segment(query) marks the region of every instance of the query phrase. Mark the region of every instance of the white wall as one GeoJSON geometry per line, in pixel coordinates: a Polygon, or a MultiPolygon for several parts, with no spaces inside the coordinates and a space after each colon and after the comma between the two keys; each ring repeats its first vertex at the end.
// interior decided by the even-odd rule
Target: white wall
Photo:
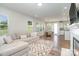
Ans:
{"type": "Polygon", "coordinates": [[[19,13],[6,8],[2,7],[0,7],[0,15],[6,15],[8,18],[8,32],[9,34],[14,33],[23,33],[27,32],[27,21],[29,20],[33,21],[33,25],[34,23],[35,22],[33,18],[25,16],[25,15],[19,13]]]}

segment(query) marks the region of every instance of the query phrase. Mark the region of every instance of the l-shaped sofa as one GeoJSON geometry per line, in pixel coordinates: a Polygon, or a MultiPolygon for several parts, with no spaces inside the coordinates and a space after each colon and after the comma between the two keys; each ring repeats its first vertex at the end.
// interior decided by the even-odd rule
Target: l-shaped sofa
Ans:
{"type": "Polygon", "coordinates": [[[3,36],[0,37],[0,56],[21,56],[25,54],[26,55],[28,55],[29,51],[30,47],[29,49],[29,44],[30,44],[36,40],[38,40],[40,36],[41,35],[43,34],[37,35],[37,33],[31,33],[31,35],[25,34],[15,34],[3,36]]]}

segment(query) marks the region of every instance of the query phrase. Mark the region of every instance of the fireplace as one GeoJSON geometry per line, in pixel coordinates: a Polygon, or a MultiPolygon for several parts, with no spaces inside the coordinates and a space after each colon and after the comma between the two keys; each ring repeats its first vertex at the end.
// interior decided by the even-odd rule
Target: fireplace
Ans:
{"type": "Polygon", "coordinates": [[[75,56],[79,56],[79,40],[77,40],[74,36],[73,39],[73,53],[75,56]]]}

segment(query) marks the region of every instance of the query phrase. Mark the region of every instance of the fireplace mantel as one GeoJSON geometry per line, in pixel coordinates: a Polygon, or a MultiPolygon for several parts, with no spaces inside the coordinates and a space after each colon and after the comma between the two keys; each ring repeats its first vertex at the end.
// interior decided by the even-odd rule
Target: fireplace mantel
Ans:
{"type": "Polygon", "coordinates": [[[79,23],[75,23],[75,24],[70,25],[70,48],[73,52],[73,46],[74,42],[73,44],[73,38],[76,38],[79,42],[79,23]]]}
{"type": "Polygon", "coordinates": [[[74,36],[78,41],[79,39],[79,23],[75,23],[71,25],[70,26],[70,32],[72,36],[74,36]]]}
{"type": "Polygon", "coordinates": [[[73,32],[72,33],[73,37],[75,37],[79,42],[79,29],[75,29],[71,31],[73,32]]]}
{"type": "Polygon", "coordinates": [[[72,43],[73,47],[72,45],[73,50],[72,48],[73,52],[73,53],[75,56],[79,56],[79,29],[75,29],[72,33],[73,40],[72,38],[73,42],[72,43]]]}

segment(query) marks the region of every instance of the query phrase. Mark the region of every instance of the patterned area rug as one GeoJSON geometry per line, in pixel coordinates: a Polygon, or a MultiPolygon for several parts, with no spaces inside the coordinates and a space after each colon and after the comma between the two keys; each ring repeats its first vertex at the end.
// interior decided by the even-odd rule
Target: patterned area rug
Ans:
{"type": "Polygon", "coordinates": [[[28,56],[50,56],[49,52],[52,48],[52,41],[50,40],[39,39],[41,40],[37,40],[37,41],[32,43],[32,44],[29,45],[29,49],[30,48],[28,56]]]}

